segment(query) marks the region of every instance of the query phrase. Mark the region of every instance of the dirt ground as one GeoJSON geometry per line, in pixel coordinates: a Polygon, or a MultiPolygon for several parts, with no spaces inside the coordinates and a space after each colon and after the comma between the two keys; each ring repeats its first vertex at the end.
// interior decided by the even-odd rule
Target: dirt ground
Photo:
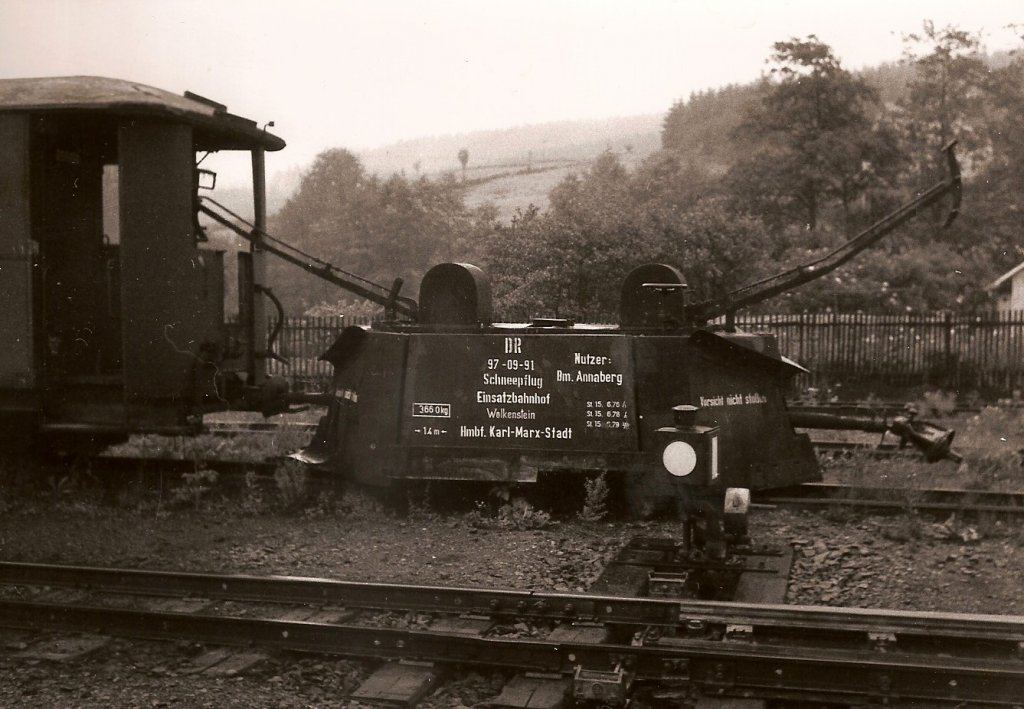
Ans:
{"type": "MultiPolygon", "coordinates": [[[[673,522],[588,523],[573,519],[544,523],[543,515],[520,524],[482,524],[478,514],[415,512],[403,519],[386,512],[365,498],[303,513],[250,515],[225,504],[155,511],[47,501],[8,507],[0,520],[0,560],[329,577],[341,579],[585,592],[610,556],[631,536],[678,533],[673,522]]],[[[1024,548],[1019,527],[998,521],[928,520],[906,515],[855,517],[838,514],[756,510],[752,519],[753,536],[760,542],[793,545],[796,553],[786,600],[791,603],[1001,614],[1024,614],[1024,548]]],[[[268,706],[357,706],[345,698],[368,673],[366,665],[339,660],[274,656],[252,670],[231,678],[190,675],[186,668],[199,649],[187,645],[118,640],[75,662],[48,663],[13,659],[16,643],[0,651],[0,706],[76,707],[165,706],[255,707],[268,706]]],[[[461,677],[430,698],[428,707],[467,707],[496,694],[507,678],[498,673],[461,677]]]]}
{"type": "MultiPolygon", "coordinates": [[[[217,510],[177,510],[159,515],[75,504],[54,504],[7,511],[0,520],[0,558],[7,560],[139,568],[315,576],[352,580],[497,587],[537,590],[586,591],[614,552],[634,535],[677,535],[679,526],[672,522],[585,523],[578,520],[553,521],[538,529],[481,527],[475,515],[419,513],[403,519],[375,508],[313,514],[248,516],[217,510]]],[[[793,546],[797,552],[787,598],[790,603],[987,613],[1016,613],[1024,609],[1024,534],[1017,523],[994,520],[927,519],[904,513],[882,516],[862,516],[844,512],[753,511],[752,536],[761,543],[793,546]]]]}
{"type": "MultiPolygon", "coordinates": [[[[40,493],[0,496],[0,560],[46,562],[139,568],[311,576],[353,580],[586,592],[613,553],[634,535],[677,535],[677,522],[584,521],[578,513],[554,518],[523,502],[509,500],[496,517],[492,507],[447,512],[421,500],[402,517],[363,493],[309,492],[301,475],[286,471],[267,488],[247,483],[227,495],[215,478],[194,477],[156,496],[145,492],[104,498],[86,485],[55,483],[40,493]]],[[[757,509],[751,514],[752,536],[759,543],[793,546],[795,554],[787,595],[787,603],[1013,615],[1024,615],[1024,535],[1020,520],[927,518],[907,512],[864,516],[836,510],[815,512],[757,509]]],[[[14,658],[20,642],[0,634],[0,706],[77,707],[248,707],[355,706],[346,697],[368,673],[365,663],[275,655],[252,670],[229,678],[187,674],[186,666],[200,649],[190,645],[117,640],[78,661],[55,663],[14,658]]],[[[961,423],[969,450],[964,465],[855,460],[827,463],[826,480],[892,485],[896,491],[916,486],[1024,489],[1024,470],[1015,456],[1022,430],[1019,415],[988,414],[961,423]]],[[[429,707],[468,707],[497,694],[506,678],[495,673],[469,675],[444,685],[425,705],[429,707]]]]}

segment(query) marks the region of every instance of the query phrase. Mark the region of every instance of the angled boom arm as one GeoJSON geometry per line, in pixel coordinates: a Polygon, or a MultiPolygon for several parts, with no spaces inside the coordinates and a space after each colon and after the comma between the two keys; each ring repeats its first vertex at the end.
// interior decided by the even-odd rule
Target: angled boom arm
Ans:
{"type": "Polygon", "coordinates": [[[704,301],[685,306],[686,314],[692,322],[705,322],[780,294],[830,273],[917,215],[921,210],[938,201],[948,194],[952,194],[952,206],[942,227],[950,225],[958,215],[961,199],[961,177],[960,168],[954,153],[955,140],[944,149],[949,173],[948,178],[934,185],[914,199],[879,220],[853,238],[822,257],[784,272],[744,286],[731,292],[724,298],[704,301]]]}
{"type": "Polygon", "coordinates": [[[396,278],[390,289],[342,270],[329,263],[308,254],[258,229],[242,217],[209,197],[200,197],[198,210],[251,243],[255,243],[254,233],[259,233],[263,238],[258,243],[258,247],[298,267],[311,274],[384,307],[388,318],[393,319],[399,315],[415,320],[418,312],[418,306],[415,300],[398,295],[403,283],[402,278],[396,278]]]}

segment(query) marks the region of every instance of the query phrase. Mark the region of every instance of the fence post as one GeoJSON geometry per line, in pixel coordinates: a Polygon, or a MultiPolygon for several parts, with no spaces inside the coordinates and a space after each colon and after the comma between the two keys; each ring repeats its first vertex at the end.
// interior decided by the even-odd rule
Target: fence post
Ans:
{"type": "Polygon", "coordinates": [[[947,389],[958,389],[960,385],[958,367],[954,357],[952,342],[952,322],[953,316],[951,311],[945,311],[943,320],[944,328],[944,387],[947,389]]]}
{"type": "Polygon", "coordinates": [[[807,314],[806,312],[799,314],[798,345],[798,352],[799,362],[803,365],[805,362],[804,351],[805,321],[807,314]]]}

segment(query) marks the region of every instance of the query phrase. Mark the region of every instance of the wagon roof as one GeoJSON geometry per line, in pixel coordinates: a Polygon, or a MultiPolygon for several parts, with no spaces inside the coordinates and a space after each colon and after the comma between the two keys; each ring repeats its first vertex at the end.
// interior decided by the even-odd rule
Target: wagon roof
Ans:
{"type": "Polygon", "coordinates": [[[997,289],[1022,271],[1024,271],[1024,262],[1022,262],[995,280],[987,286],[986,290],[992,291],[997,289]]]}
{"type": "Polygon", "coordinates": [[[225,106],[188,92],[180,96],[163,90],[127,80],[88,76],[0,79],[0,112],[54,113],[59,112],[94,112],[115,115],[164,117],[191,124],[196,128],[196,140],[202,149],[248,149],[259,147],[269,150],[279,150],[286,145],[282,139],[259,128],[256,122],[228,113],[225,106]]]}

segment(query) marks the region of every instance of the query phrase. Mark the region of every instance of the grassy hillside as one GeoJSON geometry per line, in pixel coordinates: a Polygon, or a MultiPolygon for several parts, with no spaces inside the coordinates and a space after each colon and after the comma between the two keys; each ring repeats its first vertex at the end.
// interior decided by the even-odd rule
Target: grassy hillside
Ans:
{"type": "MultiPolygon", "coordinates": [[[[470,152],[465,174],[467,205],[475,206],[488,202],[497,205],[501,219],[509,219],[517,209],[533,204],[543,209],[547,204],[549,191],[568,174],[586,170],[591,161],[607,149],[619,154],[623,163],[631,167],[660,148],[661,114],[645,115],[586,121],[566,121],[460,134],[427,137],[405,141],[357,153],[367,171],[384,177],[398,172],[411,179],[421,175],[435,178],[449,172],[461,180],[464,174],[457,155],[464,147],[470,152]]],[[[276,172],[269,177],[267,188],[268,210],[271,214],[278,210],[299,186],[305,167],[276,172]]],[[[252,215],[251,187],[224,184],[210,196],[243,215],[252,215]]]]}
{"type": "Polygon", "coordinates": [[[659,113],[585,121],[565,121],[459,134],[426,137],[397,143],[357,153],[367,170],[380,174],[403,173],[410,177],[420,174],[434,174],[446,172],[462,172],[457,154],[464,147],[469,153],[468,169],[536,166],[558,162],[589,160],[605,149],[625,150],[628,144],[639,150],[642,145],[658,144],[662,117],[659,113]]]}
{"type": "MultiPolygon", "coordinates": [[[[398,172],[412,179],[420,175],[432,177],[450,173],[461,179],[464,175],[457,155],[464,147],[470,155],[465,173],[467,205],[474,206],[489,202],[498,206],[500,218],[507,220],[518,209],[532,204],[542,209],[548,205],[548,192],[569,173],[585,171],[593,159],[610,149],[630,168],[660,148],[663,123],[671,107],[663,114],[650,114],[595,120],[565,121],[492,130],[416,138],[357,153],[367,171],[383,176],[398,172]]],[[[758,99],[758,82],[728,86],[696,93],[674,108],[684,114],[683,135],[675,136],[675,144],[700,163],[718,172],[727,168],[744,147],[738,145],[734,135],[745,108],[758,99]]],[[[901,63],[885,63],[857,71],[880,91],[884,103],[891,104],[903,93],[913,70],[901,63]]],[[[299,185],[305,167],[292,169],[272,175],[268,184],[268,209],[273,214],[299,185]]],[[[216,198],[244,214],[251,214],[251,198],[247,188],[219,188],[216,198]]],[[[986,59],[994,67],[1005,65],[1011,57],[1005,52],[998,52],[986,59]]]]}
{"type": "Polygon", "coordinates": [[[462,180],[464,174],[457,153],[463,148],[468,149],[469,157],[464,176],[466,184],[466,204],[475,206],[488,202],[498,206],[500,218],[508,220],[517,209],[533,204],[543,209],[547,206],[549,191],[568,174],[585,170],[591,161],[607,149],[619,154],[625,164],[632,166],[659,148],[662,117],[659,113],[595,121],[568,121],[454,135],[437,136],[402,142],[358,154],[368,171],[384,175],[399,172],[411,178],[421,174],[431,176],[450,173],[462,180]]]}
{"type": "Polygon", "coordinates": [[[629,151],[625,147],[618,149],[595,145],[588,151],[581,150],[580,157],[574,160],[552,161],[548,163],[512,165],[498,169],[480,167],[475,170],[467,167],[465,200],[468,207],[474,207],[489,203],[497,206],[499,219],[507,221],[514,215],[517,209],[523,209],[532,204],[543,210],[547,208],[549,192],[568,175],[587,170],[591,162],[604,151],[609,150],[617,154],[624,165],[632,169],[642,160],[652,154],[659,146],[658,133],[652,133],[649,139],[632,141],[629,151]]]}

